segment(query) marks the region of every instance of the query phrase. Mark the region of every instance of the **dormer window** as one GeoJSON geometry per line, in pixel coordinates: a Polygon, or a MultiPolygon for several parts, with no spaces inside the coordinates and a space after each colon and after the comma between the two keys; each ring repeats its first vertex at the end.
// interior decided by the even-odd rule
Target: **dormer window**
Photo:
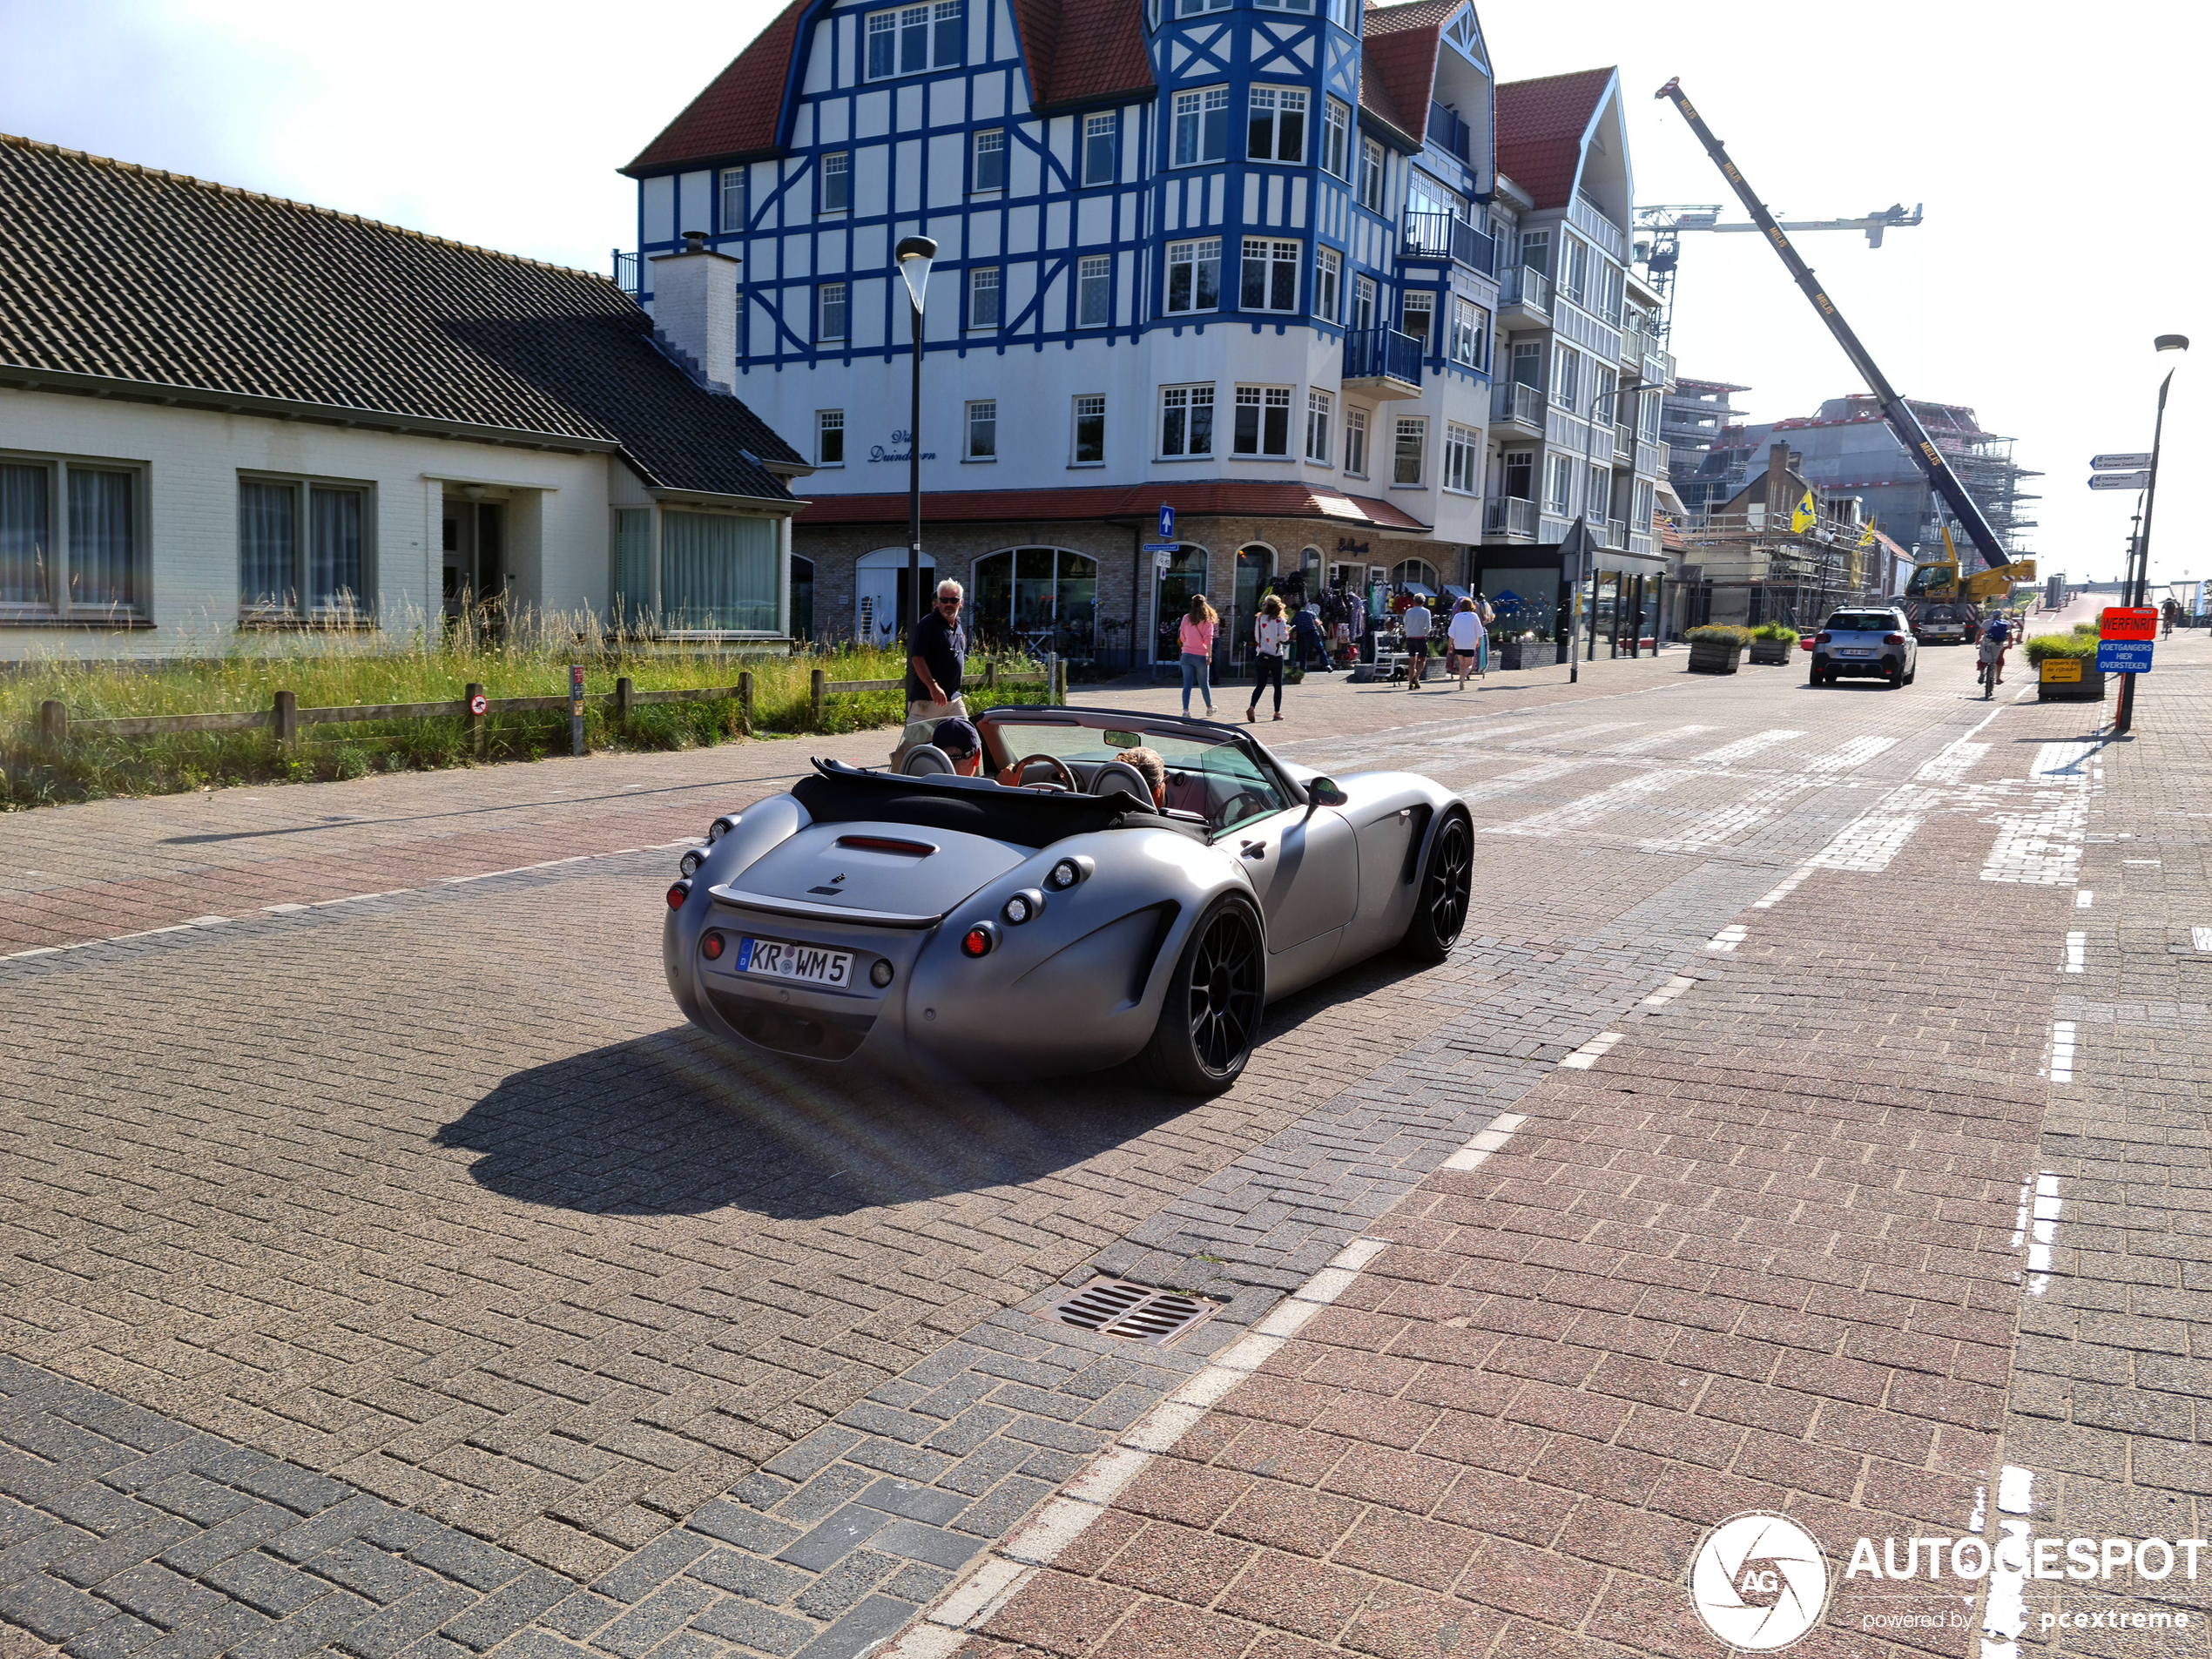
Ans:
{"type": "Polygon", "coordinates": [[[869,15],[867,29],[867,72],[868,80],[884,79],[959,65],[964,58],[961,0],[936,0],[932,3],[882,10],[869,15]]]}

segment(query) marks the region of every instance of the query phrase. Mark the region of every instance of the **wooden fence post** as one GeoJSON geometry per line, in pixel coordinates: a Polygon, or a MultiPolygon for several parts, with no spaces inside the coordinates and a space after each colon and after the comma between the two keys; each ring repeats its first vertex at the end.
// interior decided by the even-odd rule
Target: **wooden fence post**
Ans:
{"type": "Polygon", "coordinates": [[[485,718],[475,712],[475,699],[484,692],[482,685],[477,683],[470,683],[466,685],[464,693],[469,711],[465,717],[465,734],[469,750],[475,758],[482,759],[486,752],[485,718]]]}
{"type": "Polygon", "coordinates": [[[274,693],[273,725],[277,743],[281,749],[289,752],[298,744],[300,728],[297,712],[296,694],[289,690],[279,690],[274,693]]]}
{"type": "Polygon", "coordinates": [[[986,662],[984,676],[984,686],[986,691],[995,691],[997,685],[998,664],[995,658],[986,662]]]}
{"type": "Polygon", "coordinates": [[[632,713],[633,705],[633,684],[631,677],[624,676],[617,678],[616,689],[617,714],[621,728],[626,730],[632,713]]]}
{"type": "Polygon", "coordinates": [[[46,699],[42,702],[40,709],[40,730],[43,741],[51,748],[58,749],[66,745],[68,734],[68,717],[65,704],[59,699],[46,699]]]}
{"type": "Polygon", "coordinates": [[[740,671],[738,685],[742,727],[745,736],[751,737],[754,732],[754,678],[752,670],[740,671]]]}
{"type": "Polygon", "coordinates": [[[813,729],[819,732],[825,728],[826,715],[826,676],[824,670],[818,668],[812,671],[811,688],[813,729]]]}
{"type": "Polygon", "coordinates": [[[1055,653],[1049,658],[1051,682],[1048,701],[1056,706],[1066,704],[1067,664],[1055,653]]]}

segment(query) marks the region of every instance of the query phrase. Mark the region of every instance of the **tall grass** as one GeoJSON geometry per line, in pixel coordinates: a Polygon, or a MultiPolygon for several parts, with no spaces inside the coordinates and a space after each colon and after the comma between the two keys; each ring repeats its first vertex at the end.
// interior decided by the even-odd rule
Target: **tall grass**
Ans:
{"type": "MultiPolygon", "coordinates": [[[[898,691],[832,697],[820,727],[813,720],[811,673],[819,667],[833,680],[894,678],[905,671],[897,651],[849,646],[791,655],[784,646],[638,639],[610,631],[596,614],[524,612],[449,624],[413,617],[374,634],[338,627],[271,634],[222,633],[207,655],[151,664],[48,656],[0,668],[0,811],[75,799],[172,792],[238,784],[326,779],[478,764],[461,718],[311,725],[293,753],[284,752],[268,730],[142,738],[76,737],[58,753],[38,742],[38,708],[47,698],[62,701],[75,723],[118,717],[268,710],[279,689],[293,691],[300,708],[457,701],[473,682],[492,698],[565,695],[570,664],[583,664],[589,694],[610,694],[623,676],[639,691],[735,686],[742,671],[753,675],[755,734],[842,733],[897,722],[905,706],[898,691]]],[[[703,702],[638,706],[624,724],[610,707],[587,708],[586,744],[595,750],[671,751],[718,744],[743,735],[743,712],[735,697],[703,702]]],[[[483,760],[503,762],[568,752],[566,711],[495,714],[485,721],[483,760]]],[[[984,658],[970,658],[970,708],[1039,698],[1037,687],[982,693],[984,658]]]]}

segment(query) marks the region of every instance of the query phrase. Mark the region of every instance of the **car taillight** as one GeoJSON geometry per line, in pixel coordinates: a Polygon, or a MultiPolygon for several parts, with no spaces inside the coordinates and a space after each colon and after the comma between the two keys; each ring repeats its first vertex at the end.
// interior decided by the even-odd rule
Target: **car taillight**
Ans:
{"type": "Polygon", "coordinates": [[[1884,636],[1884,644],[1892,645],[1901,644],[1904,641],[1904,636],[1900,633],[1892,632],[1884,636]]]}
{"type": "Polygon", "coordinates": [[[987,923],[979,923],[966,933],[961,941],[961,950],[968,958],[980,958],[989,954],[995,943],[995,931],[987,923]]]}
{"type": "Polygon", "coordinates": [[[1816,643],[1824,644],[1831,643],[1831,636],[1828,631],[1823,630],[1815,636],[1816,643]]]}
{"type": "Polygon", "coordinates": [[[719,931],[710,931],[704,935],[701,943],[701,953],[710,961],[718,960],[724,952],[725,943],[725,937],[719,931]]]}
{"type": "Polygon", "coordinates": [[[667,902],[671,910],[680,909],[686,900],[691,887],[691,882],[687,879],[674,883],[667,891],[667,902]]]}

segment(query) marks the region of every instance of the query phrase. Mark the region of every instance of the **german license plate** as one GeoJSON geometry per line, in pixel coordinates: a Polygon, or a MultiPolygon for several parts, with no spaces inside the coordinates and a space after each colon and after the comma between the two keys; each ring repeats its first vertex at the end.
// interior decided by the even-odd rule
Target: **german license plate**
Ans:
{"type": "Polygon", "coordinates": [[[841,988],[848,986],[853,954],[804,944],[745,938],[740,941],[734,966],[738,972],[841,988]]]}

